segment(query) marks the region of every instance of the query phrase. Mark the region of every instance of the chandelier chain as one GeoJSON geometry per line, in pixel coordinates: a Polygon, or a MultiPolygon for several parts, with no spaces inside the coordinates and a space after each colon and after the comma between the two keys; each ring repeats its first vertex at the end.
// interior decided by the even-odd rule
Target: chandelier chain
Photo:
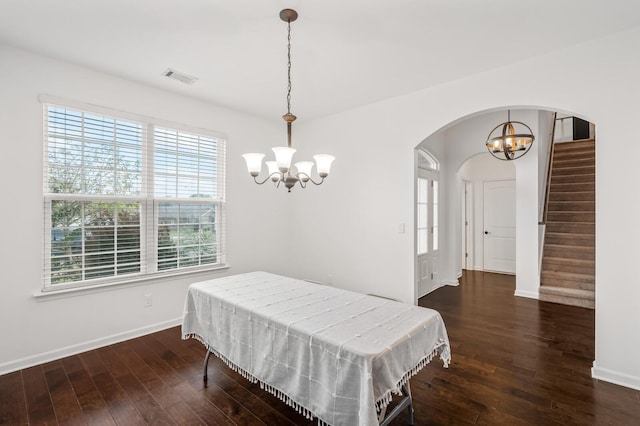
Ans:
{"type": "Polygon", "coordinates": [[[287,20],[288,26],[287,47],[288,67],[288,74],[287,95],[287,114],[291,114],[291,90],[292,86],[291,81],[291,20],[289,19],[287,20]]]}

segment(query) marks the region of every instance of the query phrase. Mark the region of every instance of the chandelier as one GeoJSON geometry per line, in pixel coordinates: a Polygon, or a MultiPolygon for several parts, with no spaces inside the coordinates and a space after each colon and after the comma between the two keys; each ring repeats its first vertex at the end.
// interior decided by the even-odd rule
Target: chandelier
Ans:
{"type": "Polygon", "coordinates": [[[486,146],[489,152],[495,157],[501,160],[513,160],[521,157],[529,151],[535,139],[530,127],[519,121],[511,121],[510,116],[510,109],[508,112],[508,121],[500,124],[491,131],[486,142],[486,146]],[[495,131],[501,128],[498,132],[495,131]]]}
{"type": "Polygon", "coordinates": [[[261,185],[270,180],[278,187],[283,183],[290,193],[297,182],[302,188],[306,188],[308,182],[318,185],[322,184],[330,171],[331,165],[336,157],[326,154],[319,154],[314,156],[316,167],[320,180],[316,181],[311,176],[314,163],[310,161],[298,162],[294,164],[296,172],[292,170],[291,165],[293,154],[297,151],[291,147],[292,122],[298,118],[291,113],[291,23],[297,19],[298,15],[296,11],[291,9],[285,9],[280,12],[280,18],[287,23],[287,55],[288,59],[287,70],[288,83],[287,88],[287,112],[283,117],[287,124],[287,147],[272,147],[275,157],[275,161],[265,161],[268,171],[268,176],[262,180],[258,179],[262,166],[262,161],[265,155],[261,153],[249,153],[243,154],[249,172],[257,184],[261,185]]]}

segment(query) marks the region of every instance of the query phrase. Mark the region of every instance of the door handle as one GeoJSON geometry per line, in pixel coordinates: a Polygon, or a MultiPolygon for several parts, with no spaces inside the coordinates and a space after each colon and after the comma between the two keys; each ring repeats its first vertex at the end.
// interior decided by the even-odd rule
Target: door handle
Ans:
{"type": "Polygon", "coordinates": [[[484,231],[484,234],[487,235],[490,233],[488,231],[484,231]]]}

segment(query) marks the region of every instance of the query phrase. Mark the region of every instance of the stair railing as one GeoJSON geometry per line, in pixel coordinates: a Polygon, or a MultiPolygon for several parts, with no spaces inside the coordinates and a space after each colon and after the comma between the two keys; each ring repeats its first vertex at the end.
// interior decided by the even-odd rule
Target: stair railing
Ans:
{"type": "Polygon", "coordinates": [[[550,147],[547,162],[546,184],[544,200],[544,207],[542,220],[542,224],[547,224],[547,219],[549,198],[551,179],[551,173],[552,169],[553,157],[555,146],[555,133],[557,118],[557,112],[554,112],[553,117],[553,122],[550,141],[550,147]]]}

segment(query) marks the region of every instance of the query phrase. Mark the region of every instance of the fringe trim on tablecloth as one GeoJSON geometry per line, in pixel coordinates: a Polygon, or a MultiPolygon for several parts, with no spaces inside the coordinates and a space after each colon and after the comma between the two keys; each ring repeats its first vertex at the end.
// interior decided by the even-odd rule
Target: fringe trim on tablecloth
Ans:
{"type": "Polygon", "coordinates": [[[228,367],[239,374],[246,379],[252,383],[256,383],[260,381],[251,374],[242,368],[238,366],[233,362],[213,348],[205,342],[203,338],[196,334],[192,333],[183,336],[183,340],[187,339],[192,338],[200,342],[205,346],[207,350],[223,361],[228,367]]]}
{"type": "MultiPolygon", "coordinates": [[[[295,409],[298,413],[302,415],[306,418],[310,420],[317,417],[314,413],[299,404],[295,401],[291,399],[288,395],[278,389],[263,382],[259,381],[261,389],[265,390],[295,409]]],[[[318,420],[319,425],[324,425],[326,424],[319,419],[318,420]]]]}
{"type": "Polygon", "coordinates": [[[296,410],[300,414],[310,420],[314,418],[318,418],[318,426],[331,426],[323,421],[311,411],[300,405],[287,394],[276,388],[263,382],[242,368],[238,366],[233,362],[206,343],[202,337],[193,333],[182,336],[183,340],[194,338],[205,346],[207,350],[220,359],[230,368],[252,383],[258,383],[262,389],[270,393],[296,410]]]}
{"type": "MultiPolygon", "coordinates": [[[[442,346],[445,345],[445,341],[441,339],[432,352],[416,364],[413,368],[403,375],[403,376],[397,384],[395,389],[391,389],[375,401],[376,411],[379,412],[384,408],[389,405],[392,400],[393,395],[401,395],[402,391],[401,389],[408,381],[433,360],[433,358],[439,354],[442,356],[441,351],[442,346]]],[[[442,358],[445,368],[448,368],[449,363],[449,359],[442,358]]]]}
{"type": "MultiPolygon", "coordinates": [[[[230,368],[252,383],[259,383],[260,387],[295,409],[300,414],[310,420],[317,417],[318,426],[332,426],[322,420],[311,411],[294,401],[290,396],[278,389],[261,381],[247,371],[240,367],[206,343],[202,337],[194,333],[183,335],[183,340],[194,338],[205,346],[207,350],[220,359],[230,368]]],[[[436,355],[440,354],[441,347],[445,345],[445,341],[441,340],[431,353],[425,357],[415,366],[402,377],[395,388],[388,391],[375,402],[376,410],[379,412],[391,403],[393,395],[402,395],[401,389],[408,381],[433,360],[436,355]]],[[[449,360],[443,358],[444,367],[448,367],[449,360]]]]}

